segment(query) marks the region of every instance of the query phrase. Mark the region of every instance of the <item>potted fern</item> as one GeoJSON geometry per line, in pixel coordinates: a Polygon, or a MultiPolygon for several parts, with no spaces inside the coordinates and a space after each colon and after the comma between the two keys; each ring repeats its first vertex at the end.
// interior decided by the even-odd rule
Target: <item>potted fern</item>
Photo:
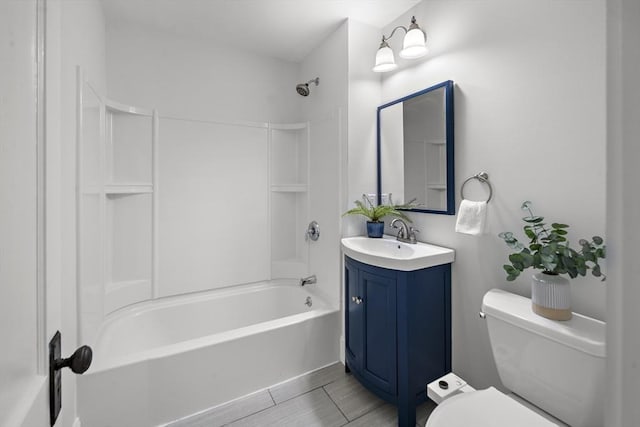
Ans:
{"type": "Polygon", "coordinates": [[[529,241],[528,247],[521,243],[509,231],[498,234],[508,246],[516,252],[509,255],[510,264],[503,265],[508,281],[514,281],[527,267],[543,271],[532,276],[532,308],[535,313],[554,320],[567,320],[571,318],[570,292],[569,280],[561,275],[567,275],[572,279],[578,276],[586,276],[588,269],[593,276],[605,279],[598,260],[605,259],[606,249],[603,239],[599,236],[593,236],[590,241],[585,239],[579,239],[580,250],[572,248],[566,236],[568,224],[552,223],[549,227],[543,222],[544,217],[533,215],[530,201],[524,201],[521,208],[530,214],[522,219],[525,223],[523,230],[529,241]]]}
{"type": "Polygon", "coordinates": [[[384,230],[384,223],[381,219],[386,216],[397,216],[408,222],[413,222],[402,212],[397,209],[405,206],[383,204],[374,206],[367,198],[368,207],[361,201],[357,200],[354,202],[356,207],[347,211],[342,215],[362,215],[368,218],[367,225],[367,235],[371,238],[381,238],[384,230]]]}

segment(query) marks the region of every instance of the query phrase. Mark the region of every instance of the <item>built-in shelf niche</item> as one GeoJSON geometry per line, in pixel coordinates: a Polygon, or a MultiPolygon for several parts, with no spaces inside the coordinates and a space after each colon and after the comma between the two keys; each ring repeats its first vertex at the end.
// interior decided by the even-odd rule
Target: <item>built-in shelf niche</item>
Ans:
{"type": "Polygon", "coordinates": [[[270,162],[271,250],[271,278],[294,277],[300,277],[307,274],[308,268],[308,243],[305,238],[305,232],[309,218],[308,212],[309,200],[308,190],[309,178],[309,128],[308,123],[297,123],[293,124],[270,124],[269,129],[270,155],[270,162]]]}
{"type": "MultiPolygon", "coordinates": [[[[405,177],[405,193],[418,195],[421,192],[425,195],[420,199],[424,199],[427,206],[445,206],[446,200],[446,142],[443,137],[417,138],[412,138],[411,135],[405,135],[404,149],[406,150],[405,155],[405,165],[411,165],[412,175],[405,177]]],[[[416,129],[407,129],[407,133],[415,133],[416,129]]],[[[422,128],[421,132],[426,131],[422,128]]]]}
{"type": "Polygon", "coordinates": [[[104,186],[106,221],[105,299],[104,310],[107,314],[129,304],[153,298],[153,287],[156,257],[154,242],[156,241],[154,229],[157,196],[155,192],[156,175],[155,158],[158,116],[154,110],[125,105],[111,100],[105,100],[105,145],[104,149],[105,165],[104,186]]]}
{"type": "Polygon", "coordinates": [[[106,133],[105,137],[106,145],[105,150],[107,171],[106,184],[116,186],[153,186],[153,159],[154,119],[152,110],[145,109],[128,106],[112,101],[106,101],[106,133]]]}
{"type": "Polygon", "coordinates": [[[78,188],[78,274],[82,337],[90,342],[101,322],[107,314],[133,303],[153,298],[157,252],[156,248],[157,176],[157,140],[158,116],[155,110],[130,106],[107,99],[98,92],[84,76],[82,70],[78,70],[78,132],[77,136],[78,188]]]}
{"type": "Polygon", "coordinates": [[[446,206],[446,192],[447,188],[446,183],[446,147],[444,138],[426,139],[425,148],[426,182],[426,195],[425,199],[428,206],[446,206]]]}
{"type": "Polygon", "coordinates": [[[152,298],[153,262],[153,193],[147,193],[126,193],[116,194],[112,193],[106,195],[106,252],[107,256],[106,260],[105,309],[105,314],[132,303],[152,298]]]}

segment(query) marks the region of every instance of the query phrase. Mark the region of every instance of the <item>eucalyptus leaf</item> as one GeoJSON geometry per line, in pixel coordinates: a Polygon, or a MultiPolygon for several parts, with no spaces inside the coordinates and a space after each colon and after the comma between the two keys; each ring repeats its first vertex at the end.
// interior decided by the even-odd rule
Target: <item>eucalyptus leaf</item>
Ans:
{"type": "Polygon", "coordinates": [[[502,232],[498,236],[504,240],[507,246],[515,252],[509,255],[510,264],[505,264],[503,268],[507,274],[507,281],[514,281],[521,272],[528,268],[538,269],[551,274],[566,274],[573,278],[586,275],[587,271],[591,270],[594,277],[602,277],[602,281],[606,277],[602,272],[598,260],[606,258],[606,249],[603,239],[599,236],[593,236],[591,243],[585,239],[579,239],[580,252],[572,248],[567,238],[569,225],[564,223],[552,222],[550,228],[544,221],[544,217],[533,214],[531,201],[522,202],[521,208],[529,212],[529,216],[522,218],[525,224],[523,230],[526,237],[530,240],[528,246],[523,245],[511,232],[502,232]]]}
{"type": "Polygon", "coordinates": [[[530,238],[531,239],[537,239],[537,235],[533,230],[531,227],[525,227],[524,229],[526,236],[530,238]]]}
{"type": "Polygon", "coordinates": [[[592,275],[596,277],[600,277],[602,274],[599,265],[595,265],[592,269],[592,275]]]}

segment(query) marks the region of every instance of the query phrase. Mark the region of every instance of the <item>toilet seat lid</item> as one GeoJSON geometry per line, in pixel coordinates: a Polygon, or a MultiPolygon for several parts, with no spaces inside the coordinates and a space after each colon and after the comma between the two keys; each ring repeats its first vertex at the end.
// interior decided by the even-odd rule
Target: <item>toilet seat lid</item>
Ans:
{"type": "Polygon", "coordinates": [[[483,390],[459,394],[444,401],[436,407],[428,419],[426,427],[512,427],[516,425],[520,427],[555,427],[559,425],[550,421],[494,388],[494,387],[483,390]]]}

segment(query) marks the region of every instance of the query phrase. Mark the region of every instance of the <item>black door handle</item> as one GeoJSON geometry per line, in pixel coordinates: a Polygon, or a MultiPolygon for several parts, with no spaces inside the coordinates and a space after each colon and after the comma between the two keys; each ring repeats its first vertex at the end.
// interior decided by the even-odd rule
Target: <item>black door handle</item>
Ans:
{"type": "Polygon", "coordinates": [[[54,425],[61,409],[62,404],[61,400],[62,394],[61,390],[62,384],[62,368],[69,367],[75,374],[83,374],[90,367],[92,360],[92,349],[88,346],[84,345],[78,348],[69,358],[61,358],[61,335],[58,330],[49,343],[49,396],[50,418],[50,426],[54,425]]]}
{"type": "Polygon", "coordinates": [[[92,350],[88,345],[83,345],[76,350],[69,358],[61,358],[54,361],[54,369],[58,370],[68,366],[75,374],[82,374],[90,367],[92,360],[92,350]]]}

